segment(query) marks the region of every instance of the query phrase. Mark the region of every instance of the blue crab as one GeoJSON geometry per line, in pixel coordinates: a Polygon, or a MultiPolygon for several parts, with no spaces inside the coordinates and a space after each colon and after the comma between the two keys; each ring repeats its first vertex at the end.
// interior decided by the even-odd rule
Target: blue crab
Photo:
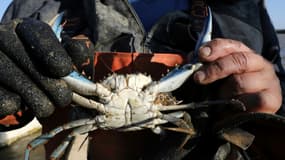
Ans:
{"type": "MultiPolygon", "coordinates": [[[[88,118],[76,120],[56,128],[47,133],[40,136],[28,144],[25,156],[25,160],[29,159],[30,151],[38,146],[47,142],[56,135],[65,130],[74,129],[51,155],[51,159],[56,159],[63,155],[66,149],[69,145],[73,137],[79,134],[87,133],[97,129],[125,131],[135,131],[145,129],[150,129],[155,133],[160,134],[164,128],[170,130],[185,133],[188,135],[181,147],[186,143],[188,139],[197,135],[196,131],[192,125],[190,115],[184,110],[198,107],[206,105],[202,103],[200,104],[193,103],[185,104],[180,104],[172,97],[168,94],[177,89],[197,70],[203,65],[198,62],[184,65],[171,71],[165,76],[158,81],[153,81],[151,77],[140,73],[123,75],[114,74],[108,77],[100,83],[98,82],[94,83],[86,79],[75,72],[68,76],[63,78],[73,90],[73,102],[83,107],[96,110],[99,114],[92,118],[88,118]],[[170,128],[160,126],[166,123],[171,123],[177,127],[170,128]],[[98,96],[98,101],[87,98],[83,96],[98,96]]],[[[199,46],[211,39],[211,13],[208,20],[197,44],[195,55],[197,53],[199,46]]],[[[240,146],[247,146],[252,141],[250,140],[245,143],[240,146]]],[[[235,103],[233,100],[229,103],[235,103]]]]}

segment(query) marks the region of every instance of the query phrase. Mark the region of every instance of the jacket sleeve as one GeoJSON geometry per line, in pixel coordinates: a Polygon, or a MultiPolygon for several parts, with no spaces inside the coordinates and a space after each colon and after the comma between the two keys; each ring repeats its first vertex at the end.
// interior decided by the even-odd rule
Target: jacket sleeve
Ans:
{"type": "Polygon", "coordinates": [[[48,0],[13,0],[4,14],[2,20],[2,22],[6,22],[11,20],[11,19],[28,17],[32,17],[45,22],[49,22],[59,11],[61,5],[60,1],[52,0],[46,1],[48,0]]]}

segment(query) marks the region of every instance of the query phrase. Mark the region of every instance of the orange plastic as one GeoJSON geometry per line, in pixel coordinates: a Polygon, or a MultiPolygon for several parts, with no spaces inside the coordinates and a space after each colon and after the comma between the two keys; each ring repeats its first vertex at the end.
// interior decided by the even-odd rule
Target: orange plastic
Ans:
{"type": "Polygon", "coordinates": [[[166,74],[167,70],[171,69],[177,65],[181,64],[185,62],[185,57],[177,54],[165,53],[146,54],[144,53],[130,53],[122,52],[108,53],[96,52],[94,56],[94,80],[101,79],[108,74],[113,72],[121,74],[130,73],[135,73],[139,72],[146,73],[150,75],[155,79],[160,78],[162,74],[166,74]]]}
{"type": "Polygon", "coordinates": [[[16,113],[14,114],[16,115],[10,115],[3,117],[5,118],[0,119],[0,124],[3,125],[18,125],[19,123],[19,122],[16,117],[20,117],[22,116],[22,112],[20,111],[16,113]]]}

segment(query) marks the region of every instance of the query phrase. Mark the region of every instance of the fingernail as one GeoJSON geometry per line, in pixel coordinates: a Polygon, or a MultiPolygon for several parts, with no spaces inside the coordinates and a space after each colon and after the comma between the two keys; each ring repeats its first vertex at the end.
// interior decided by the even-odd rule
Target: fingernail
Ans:
{"type": "Polygon", "coordinates": [[[205,47],[201,47],[200,51],[200,55],[203,57],[208,57],[211,53],[211,48],[206,46],[205,47]]]}
{"type": "Polygon", "coordinates": [[[202,71],[197,71],[195,74],[195,79],[200,82],[204,80],[205,78],[206,77],[204,72],[202,71]]]}

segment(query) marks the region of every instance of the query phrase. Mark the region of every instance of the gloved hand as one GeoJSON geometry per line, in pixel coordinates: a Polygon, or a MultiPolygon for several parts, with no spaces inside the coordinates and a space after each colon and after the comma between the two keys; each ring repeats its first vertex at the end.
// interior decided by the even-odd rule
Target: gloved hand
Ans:
{"type": "Polygon", "coordinates": [[[35,116],[40,118],[50,116],[56,107],[61,106],[66,106],[71,103],[72,96],[72,92],[64,81],[60,79],[60,78],[69,74],[72,70],[72,61],[56,37],[49,25],[37,20],[31,19],[17,19],[5,24],[0,24],[0,87],[0,117],[12,114],[21,109],[25,106],[32,110],[35,116]]]}

